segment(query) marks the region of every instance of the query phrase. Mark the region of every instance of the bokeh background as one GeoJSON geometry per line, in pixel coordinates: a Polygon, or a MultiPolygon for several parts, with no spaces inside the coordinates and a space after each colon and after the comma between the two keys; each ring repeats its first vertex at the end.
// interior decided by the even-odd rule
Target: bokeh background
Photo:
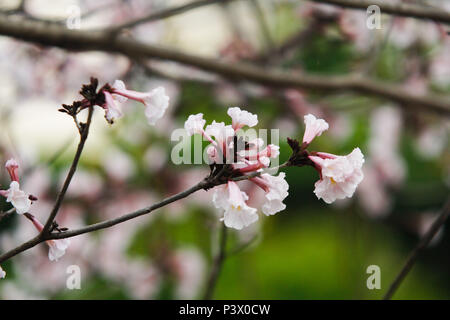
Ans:
{"type": "MultiPolygon", "coordinates": [[[[154,127],[147,125],[141,105],[127,102],[125,116],[112,126],[106,123],[103,112],[97,110],[82,160],[57,220],[61,226],[73,228],[131,212],[191,186],[208,174],[207,165],[174,165],[170,159],[172,130],[182,127],[188,115],[203,112],[207,120],[229,121],[225,111],[231,106],[240,106],[258,115],[260,128],[280,128],[281,161],[290,156],[285,137],[302,138],[304,114],[311,113],[328,121],[331,129],[313,142],[312,149],[344,155],[358,145],[365,155],[364,179],[353,198],[330,205],[316,199],[313,190],[317,174],[312,168],[290,168],[286,170],[290,187],[286,210],[271,217],[261,217],[257,223],[240,232],[230,231],[228,246],[229,254],[216,288],[215,299],[379,299],[399,271],[408,254],[437,216],[450,190],[449,120],[443,117],[421,111],[408,111],[386,100],[353,93],[274,89],[243,81],[230,82],[218,76],[166,61],[131,61],[122,56],[96,52],[77,53],[25,43],[0,36],[0,163],[14,156],[20,163],[23,189],[39,198],[31,212],[41,220],[46,218],[71,162],[77,141],[77,132],[70,117],[58,112],[60,105],[77,99],[80,86],[94,76],[103,83],[121,79],[131,88],[144,91],[163,84],[170,98],[170,106],[164,118],[154,127]],[[381,267],[381,290],[368,290],[366,269],[370,264],[381,267]]],[[[325,75],[341,75],[356,73],[388,83],[397,83],[414,94],[431,93],[450,95],[450,36],[446,34],[446,26],[427,21],[383,15],[381,30],[369,30],[366,26],[366,12],[301,1],[241,1],[223,5],[215,4],[131,29],[129,35],[139,40],[193,54],[231,62],[244,61],[267,67],[325,75]]],[[[0,299],[201,299],[212,260],[217,250],[219,214],[212,205],[212,192],[201,191],[189,197],[145,216],[106,230],[73,238],[66,255],[56,263],[47,259],[47,247],[43,244],[17,256],[2,265],[9,275],[0,281],[0,299]],[[68,290],[66,268],[74,264],[81,267],[82,290],[68,290]]],[[[68,17],[81,12],[81,29],[99,28],[124,22],[142,15],[185,3],[181,1],[124,1],[26,0],[25,16],[60,22],[64,28],[68,17]]],[[[402,299],[450,299],[450,236],[446,224],[422,256],[395,296],[402,299]]],[[[29,222],[16,214],[0,220],[0,251],[4,252],[37,234],[29,222]]],[[[255,205],[264,199],[261,191],[249,186],[245,188],[255,205]]],[[[411,1],[450,10],[448,1],[411,1]]],[[[20,3],[12,0],[1,2],[1,10],[10,10],[20,3]]],[[[10,180],[5,170],[0,170],[0,184],[7,187],[10,180]]],[[[5,211],[11,207],[0,198],[0,210],[5,211]]]]}

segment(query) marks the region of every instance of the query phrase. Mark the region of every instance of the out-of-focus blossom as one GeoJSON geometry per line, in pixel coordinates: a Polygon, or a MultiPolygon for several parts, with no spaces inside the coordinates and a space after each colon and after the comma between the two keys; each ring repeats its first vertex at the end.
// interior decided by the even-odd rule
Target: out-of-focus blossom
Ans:
{"type": "MultiPolygon", "coordinates": [[[[47,240],[46,242],[49,247],[48,257],[50,261],[56,261],[62,257],[65,253],[70,244],[70,240],[68,239],[60,239],[56,240],[47,240]]],[[[30,215],[26,218],[29,218],[32,222],[36,229],[40,232],[42,231],[44,227],[42,223],[35,218],[34,216],[30,215]]]]}
{"type": "Polygon", "coordinates": [[[312,140],[316,137],[321,135],[324,131],[326,131],[329,127],[328,123],[325,120],[321,119],[317,119],[314,115],[310,114],[306,115],[305,114],[304,120],[305,126],[305,130],[303,138],[303,142],[307,144],[310,144],[312,140]]]}
{"type": "Polygon", "coordinates": [[[399,185],[404,179],[406,169],[403,161],[398,152],[398,147],[400,132],[402,124],[401,115],[399,111],[393,107],[387,106],[377,108],[371,116],[370,129],[369,151],[368,156],[369,160],[364,169],[364,173],[367,178],[363,180],[358,192],[365,211],[369,216],[381,218],[388,214],[392,203],[390,193],[386,188],[399,185]]]}
{"type": "Polygon", "coordinates": [[[172,263],[174,266],[177,280],[175,292],[176,298],[181,299],[192,299],[196,298],[201,288],[205,278],[206,263],[204,258],[200,252],[194,248],[188,248],[184,249],[180,249],[175,252],[172,258],[172,263]]]}
{"type": "MultiPolygon", "coordinates": [[[[77,174],[73,177],[69,188],[67,191],[67,195],[71,197],[82,197],[88,199],[93,199],[99,195],[102,190],[103,186],[103,181],[101,177],[98,173],[81,168],[77,170],[77,174]]],[[[65,172],[63,172],[60,177],[60,185],[63,184],[66,176],[65,172]]]]}
{"type": "Polygon", "coordinates": [[[109,151],[104,155],[103,160],[103,164],[105,169],[109,176],[119,181],[123,181],[127,179],[133,175],[135,171],[135,165],[132,158],[126,153],[116,148],[109,151]]]}
{"type": "Polygon", "coordinates": [[[339,15],[339,21],[338,19],[339,26],[344,35],[348,37],[355,45],[356,48],[360,51],[365,52],[370,49],[373,42],[374,36],[375,31],[368,28],[366,24],[367,20],[367,14],[364,12],[356,10],[342,10],[339,15]]]}
{"type": "Polygon", "coordinates": [[[229,181],[225,186],[218,187],[215,191],[213,198],[213,202],[217,209],[224,209],[224,216],[222,219],[227,227],[233,228],[240,230],[258,220],[258,216],[256,213],[256,209],[250,207],[245,203],[248,198],[246,193],[241,191],[237,183],[233,181],[229,181]]]}
{"type": "Polygon", "coordinates": [[[432,59],[430,69],[430,75],[432,80],[438,85],[444,87],[450,84],[450,41],[447,40],[432,59]]]}
{"type": "Polygon", "coordinates": [[[426,128],[420,133],[418,137],[416,150],[425,158],[433,158],[437,157],[442,154],[447,144],[448,139],[449,135],[448,134],[450,127],[450,122],[446,122],[448,123],[443,123],[437,126],[430,127],[426,128]]]}
{"type": "Polygon", "coordinates": [[[322,153],[317,153],[317,156],[311,156],[309,157],[315,164],[321,174],[321,179],[315,183],[315,188],[314,192],[319,199],[323,199],[327,203],[331,203],[338,199],[343,199],[347,197],[352,197],[358,185],[363,179],[362,166],[364,162],[364,157],[359,148],[355,148],[348,156],[339,156],[322,153]]]}
{"type": "Polygon", "coordinates": [[[0,265],[0,279],[2,279],[6,277],[6,273],[2,268],[0,265]]]}
{"type": "Polygon", "coordinates": [[[421,21],[411,18],[395,17],[390,32],[386,27],[385,32],[389,32],[388,39],[390,42],[402,49],[409,47],[417,42],[430,46],[437,43],[441,39],[442,35],[439,25],[433,22],[421,21]]]}

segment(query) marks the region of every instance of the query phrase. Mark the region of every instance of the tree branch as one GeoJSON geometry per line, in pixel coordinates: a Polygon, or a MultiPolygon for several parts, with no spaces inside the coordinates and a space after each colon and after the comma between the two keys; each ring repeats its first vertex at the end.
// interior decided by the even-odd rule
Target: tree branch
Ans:
{"type": "Polygon", "coordinates": [[[390,286],[387,292],[383,298],[385,300],[391,299],[394,294],[417,260],[419,256],[426,247],[445,223],[450,214],[450,198],[444,206],[440,215],[432,225],[419,243],[413,250],[408,257],[403,267],[400,272],[390,286]]]}
{"type": "Polygon", "coordinates": [[[439,9],[404,3],[390,3],[386,0],[315,0],[311,0],[309,1],[320,3],[326,3],[339,6],[357,9],[367,10],[368,7],[372,5],[376,5],[380,8],[381,12],[406,17],[412,17],[420,19],[427,19],[448,24],[450,24],[450,13],[445,11],[443,9],[439,9]]]}
{"type": "Polygon", "coordinates": [[[191,10],[197,8],[214,4],[236,1],[237,0],[198,0],[180,6],[159,11],[140,18],[135,19],[116,26],[109,27],[109,32],[115,33],[125,29],[134,27],[138,25],[168,18],[191,10]]]}
{"type": "Polygon", "coordinates": [[[54,206],[48,218],[42,231],[43,235],[47,233],[51,232],[51,228],[64,198],[68,188],[75,173],[76,169],[87,139],[89,132],[89,128],[91,124],[94,107],[90,105],[86,124],[83,126],[79,126],[77,121],[75,120],[77,127],[80,131],[80,140],[73,160],[69,171],[62,188],[58,196],[54,206]]]}
{"type": "Polygon", "coordinates": [[[133,59],[140,58],[151,58],[169,60],[196,67],[211,72],[216,73],[228,78],[245,80],[274,87],[285,88],[301,88],[331,91],[348,90],[385,98],[396,102],[407,110],[420,110],[429,111],[448,116],[450,115],[450,99],[434,96],[422,96],[412,95],[406,90],[397,85],[391,85],[353,75],[347,76],[319,76],[303,74],[295,74],[266,69],[248,64],[238,63],[226,63],[212,59],[186,54],[173,50],[142,43],[124,36],[111,37],[109,33],[102,31],[91,31],[69,30],[53,25],[20,19],[9,18],[0,15],[0,34],[43,45],[54,46],[70,50],[83,51],[96,50],[115,53],[120,53],[133,59]]]}

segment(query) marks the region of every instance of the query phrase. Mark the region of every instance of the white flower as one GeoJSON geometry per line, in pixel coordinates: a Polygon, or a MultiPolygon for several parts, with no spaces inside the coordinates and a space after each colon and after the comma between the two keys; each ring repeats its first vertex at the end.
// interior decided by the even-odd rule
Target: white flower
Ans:
{"type": "Polygon", "coordinates": [[[315,188],[314,192],[319,199],[323,199],[327,203],[331,203],[338,199],[343,199],[347,197],[351,197],[354,193],[358,185],[363,179],[362,166],[364,162],[364,157],[359,148],[355,148],[348,156],[337,156],[326,154],[322,154],[318,153],[319,156],[310,156],[311,159],[321,171],[321,179],[315,183],[315,188]]]}
{"type": "Polygon", "coordinates": [[[315,137],[319,136],[330,127],[329,126],[328,124],[325,120],[321,119],[316,119],[315,115],[309,114],[304,116],[305,130],[304,136],[303,138],[303,142],[309,144],[315,137]]]}
{"type": "Polygon", "coordinates": [[[286,205],[282,201],[288,196],[288,192],[289,186],[285,178],[285,174],[286,173],[282,172],[277,176],[266,174],[262,174],[261,177],[263,179],[267,182],[269,188],[265,196],[267,200],[263,205],[262,208],[263,213],[267,215],[273,215],[285,209],[286,205]]]}
{"type": "Polygon", "coordinates": [[[202,113],[198,113],[198,114],[189,116],[184,125],[184,127],[187,132],[190,136],[197,133],[202,133],[206,120],[203,119],[203,115],[202,113]]]}
{"type": "Polygon", "coordinates": [[[165,93],[165,89],[162,87],[158,87],[150,92],[144,99],[146,107],[145,114],[147,118],[150,125],[155,125],[157,120],[162,118],[169,104],[169,97],[165,93]]]}
{"type": "Polygon", "coordinates": [[[113,123],[115,119],[121,118],[123,115],[120,105],[118,105],[111,94],[110,92],[104,91],[105,101],[105,103],[104,107],[106,111],[105,113],[105,117],[108,122],[112,124],[113,123]]]}
{"type": "Polygon", "coordinates": [[[237,130],[241,128],[246,125],[250,127],[251,127],[255,126],[258,122],[257,115],[256,115],[244,110],[242,110],[238,107],[228,108],[227,114],[232,118],[232,126],[234,130],[237,130]]]}
{"type": "MultiPolygon", "coordinates": [[[[68,239],[56,239],[54,240],[47,240],[46,242],[49,247],[48,257],[50,261],[56,261],[60,258],[65,254],[65,252],[70,244],[70,240],[68,239]]],[[[32,215],[28,215],[27,218],[31,221],[38,232],[42,232],[42,231],[44,227],[42,223],[32,215]]]]}
{"type": "Polygon", "coordinates": [[[285,209],[286,205],[282,201],[288,196],[288,192],[289,186],[285,178],[285,173],[281,172],[278,176],[275,176],[265,173],[258,177],[251,178],[250,180],[263,189],[266,193],[266,202],[262,205],[262,210],[265,215],[273,215],[285,209]]]}
{"type": "Polygon", "coordinates": [[[31,205],[31,201],[28,194],[21,190],[20,189],[20,184],[16,181],[11,181],[9,190],[1,190],[0,195],[1,195],[7,198],[6,201],[11,203],[15,207],[17,214],[21,214],[25,213],[29,211],[31,205]]]}
{"type": "Polygon", "coordinates": [[[137,101],[144,104],[146,107],[145,114],[148,119],[149,125],[155,125],[157,120],[159,120],[164,114],[169,104],[169,97],[167,96],[163,87],[158,87],[149,92],[139,92],[131,90],[127,90],[124,83],[117,79],[112,87],[111,93],[119,100],[123,102],[126,98],[137,101]]]}
{"type": "Polygon", "coordinates": [[[224,216],[222,219],[227,227],[234,228],[238,230],[248,226],[258,220],[258,216],[256,212],[256,209],[248,206],[245,201],[249,199],[246,193],[241,191],[238,185],[233,181],[229,181],[226,187],[216,188],[213,198],[213,202],[216,207],[224,210],[224,216]]]}
{"type": "Polygon", "coordinates": [[[2,279],[6,277],[6,273],[2,268],[0,265],[0,279],[2,279]]]}
{"type": "Polygon", "coordinates": [[[49,244],[49,249],[48,256],[50,261],[56,261],[63,256],[64,256],[66,250],[70,244],[70,240],[68,239],[59,239],[57,240],[51,240],[47,241],[48,246],[49,244]]]}

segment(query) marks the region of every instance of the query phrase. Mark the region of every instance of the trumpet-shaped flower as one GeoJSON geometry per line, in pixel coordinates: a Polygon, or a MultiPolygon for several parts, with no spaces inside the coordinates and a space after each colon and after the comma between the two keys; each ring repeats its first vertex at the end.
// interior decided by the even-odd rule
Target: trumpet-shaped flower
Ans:
{"type": "Polygon", "coordinates": [[[30,199],[28,194],[21,190],[20,189],[20,184],[16,181],[11,181],[9,190],[0,190],[0,195],[4,196],[7,202],[9,202],[13,205],[15,209],[18,214],[22,214],[28,212],[30,208],[32,203],[30,199]]]}
{"type": "Polygon", "coordinates": [[[319,199],[323,199],[327,203],[331,203],[338,199],[343,199],[347,197],[351,197],[354,193],[358,185],[363,179],[362,166],[364,162],[364,157],[359,148],[355,148],[348,156],[340,156],[324,153],[317,153],[317,156],[310,156],[309,158],[313,161],[321,176],[321,179],[315,183],[315,188],[314,192],[319,199]]]}
{"type": "Polygon", "coordinates": [[[229,181],[226,186],[217,188],[213,196],[213,202],[216,207],[224,210],[224,215],[222,219],[227,227],[233,228],[240,230],[248,226],[258,220],[258,216],[255,208],[249,207],[246,203],[248,197],[246,193],[241,191],[237,183],[233,181],[229,181]]]}
{"type": "Polygon", "coordinates": [[[258,123],[258,120],[257,115],[251,113],[245,110],[242,110],[238,107],[228,108],[227,114],[232,118],[232,126],[235,131],[236,129],[236,131],[245,126],[253,127],[254,126],[258,123]]]}
{"type": "MultiPolygon", "coordinates": [[[[46,242],[49,247],[48,257],[50,261],[56,261],[62,257],[65,253],[70,244],[70,240],[68,239],[60,239],[56,240],[47,240],[46,242]]],[[[42,231],[44,227],[41,222],[31,215],[28,215],[27,218],[29,218],[32,222],[36,229],[40,232],[42,231]]]]}
{"type": "Polygon", "coordinates": [[[273,215],[285,209],[286,205],[282,201],[288,196],[288,192],[289,186],[285,178],[285,173],[281,172],[278,176],[274,176],[269,174],[263,174],[259,177],[252,178],[251,181],[258,185],[266,192],[266,202],[262,205],[262,210],[265,215],[273,215]]]}
{"type": "Polygon", "coordinates": [[[310,144],[315,137],[319,136],[330,127],[329,126],[328,124],[325,120],[321,119],[317,119],[314,115],[310,114],[304,116],[305,130],[303,138],[303,142],[307,144],[310,144]]]}
{"type": "Polygon", "coordinates": [[[115,97],[119,97],[123,102],[126,98],[140,102],[146,106],[145,114],[147,118],[150,125],[155,125],[158,120],[162,118],[169,104],[169,97],[167,96],[163,87],[158,87],[154,89],[149,92],[139,92],[131,90],[127,90],[123,82],[119,80],[116,80],[111,88],[111,92],[115,97]]]}
{"type": "Polygon", "coordinates": [[[187,132],[189,136],[196,134],[203,134],[204,130],[203,130],[206,123],[206,120],[203,119],[203,115],[202,113],[198,113],[198,114],[189,116],[184,125],[184,127],[187,132]]]}

